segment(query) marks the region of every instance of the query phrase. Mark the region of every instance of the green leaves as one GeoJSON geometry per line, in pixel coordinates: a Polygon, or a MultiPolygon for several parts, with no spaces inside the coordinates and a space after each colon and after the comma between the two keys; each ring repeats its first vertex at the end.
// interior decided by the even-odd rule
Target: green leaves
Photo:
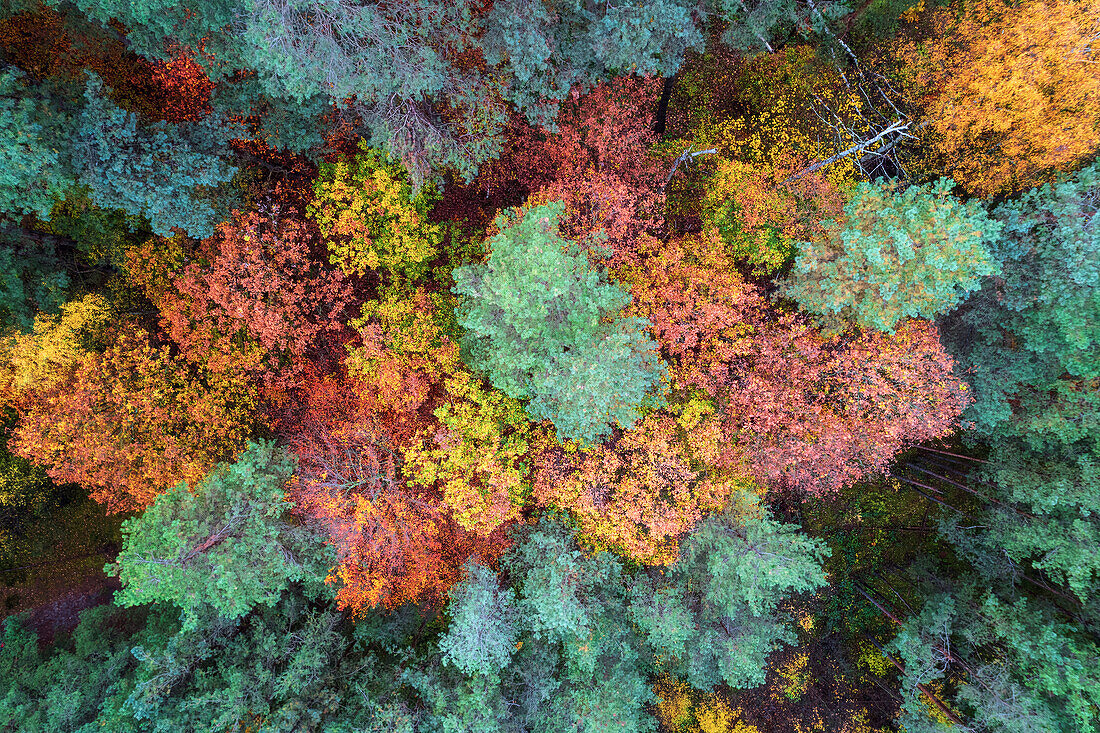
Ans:
{"type": "Polygon", "coordinates": [[[500,231],[488,240],[491,251],[488,264],[456,268],[454,293],[464,297],[456,311],[459,324],[467,330],[463,343],[469,365],[488,374],[490,381],[510,397],[531,399],[526,408],[531,418],[553,421],[560,440],[576,439],[587,444],[609,434],[612,423],[626,428],[634,424],[646,404],[655,406],[659,399],[652,396],[667,370],[656,355],[656,345],[644,331],[645,319],[616,317],[616,313],[628,303],[631,297],[617,285],[608,284],[590,265],[580,248],[557,233],[563,205],[553,203],[499,216],[495,222],[500,231]]]}
{"type": "Polygon", "coordinates": [[[787,294],[807,310],[832,318],[838,316],[862,326],[892,333],[901,319],[908,317],[930,318],[953,309],[969,292],[980,288],[980,277],[999,271],[988,250],[998,237],[1002,225],[991,220],[976,200],[963,205],[951,196],[952,180],[942,179],[930,187],[914,187],[901,191],[893,184],[860,184],[845,208],[845,220],[832,223],[823,241],[804,242],[785,289],[787,294]]]}
{"type": "Polygon", "coordinates": [[[821,565],[828,550],[822,541],[806,537],[793,525],[781,525],[750,501],[746,513],[738,518],[729,511],[710,517],[682,541],[680,557],[662,582],[644,581],[634,588],[631,614],[664,670],[687,681],[696,688],[707,690],[723,681],[732,687],[753,687],[764,683],[767,656],[781,644],[795,642],[779,604],[792,594],[810,591],[826,584],[821,565]]]}
{"type": "Polygon", "coordinates": [[[182,607],[189,624],[197,623],[199,610],[211,608],[228,620],[244,616],[257,604],[273,605],[291,582],[322,580],[329,561],[317,538],[283,519],[289,505],[284,501],[283,486],[293,473],[293,461],[270,443],[251,444],[234,464],[220,464],[192,491],[182,483],[158,498],[144,513],[123,523],[124,545],[116,563],[107,567],[108,572],[119,577],[123,586],[115,602],[128,606],[153,602],[170,602],[182,607]]]}
{"type": "Polygon", "coordinates": [[[479,564],[472,562],[467,565],[467,577],[451,589],[449,609],[452,620],[447,633],[440,638],[439,644],[444,660],[466,675],[495,675],[509,663],[518,631],[516,623],[515,595],[510,589],[500,589],[495,573],[479,564]]]}

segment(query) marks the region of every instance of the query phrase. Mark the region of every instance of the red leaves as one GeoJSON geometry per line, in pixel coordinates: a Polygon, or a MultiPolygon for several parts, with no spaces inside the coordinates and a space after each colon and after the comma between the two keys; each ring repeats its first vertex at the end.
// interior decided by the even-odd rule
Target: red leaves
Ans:
{"type": "Polygon", "coordinates": [[[968,400],[962,384],[952,373],[952,361],[940,344],[933,324],[912,319],[892,335],[848,333],[827,338],[798,315],[786,314],[767,303],[758,289],[741,281],[713,235],[661,245],[657,242],[642,266],[623,270],[633,283],[637,313],[651,318],[654,333],[671,365],[674,379],[681,387],[701,389],[717,408],[693,430],[717,431],[726,447],[712,459],[719,467],[736,468],[744,462],[756,477],[772,487],[791,487],[814,494],[826,494],[881,469],[901,450],[904,440],[918,441],[948,434],[968,400]]]}
{"type": "Polygon", "coordinates": [[[588,94],[565,101],[557,121],[558,132],[550,133],[523,125],[516,125],[516,139],[511,156],[491,165],[486,180],[514,178],[531,191],[537,202],[563,201],[567,208],[561,232],[569,238],[584,239],[593,232],[603,231],[616,262],[634,260],[634,239],[643,232],[659,230],[663,223],[663,195],[659,191],[666,168],[663,162],[649,156],[649,149],[657,139],[649,126],[661,85],[659,78],[620,77],[599,85],[588,94]]]}
{"type": "Polygon", "coordinates": [[[341,331],[352,290],[343,274],[326,266],[312,255],[317,235],[309,223],[295,219],[296,212],[273,206],[269,212],[235,213],[231,220],[220,225],[215,236],[203,241],[196,256],[177,270],[156,264],[162,253],[147,249],[130,252],[128,265],[153,302],[158,306],[166,329],[188,359],[217,373],[238,369],[256,374],[269,389],[283,389],[292,382],[306,356],[322,336],[341,331]]]}

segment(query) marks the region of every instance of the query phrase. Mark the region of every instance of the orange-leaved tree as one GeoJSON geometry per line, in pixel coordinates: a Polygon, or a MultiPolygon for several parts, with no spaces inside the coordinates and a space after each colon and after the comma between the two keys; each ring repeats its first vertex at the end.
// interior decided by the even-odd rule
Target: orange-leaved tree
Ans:
{"type": "Polygon", "coordinates": [[[1047,180],[1054,171],[1068,170],[1100,148],[1100,78],[1095,69],[1100,60],[1100,46],[1095,42],[1100,31],[1100,2],[1096,0],[1031,0],[1020,3],[984,0],[966,5],[960,16],[954,8],[940,8],[932,12],[930,39],[902,38],[894,52],[905,66],[902,71],[933,133],[931,141],[947,168],[946,172],[973,193],[988,196],[1022,190],[1047,180]]]}
{"type": "Polygon", "coordinates": [[[676,561],[679,537],[698,523],[705,515],[724,507],[736,489],[750,485],[752,481],[724,477],[722,472],[710,471],[694,460],[681,442],[678,422],[666,413],[653,413],[629,430],[621,431],[609,441],[588,450],[571,452],[544,440],[535,454],[534,496],[540,505],[570,510],[577,521],[581,538],[599,549],[615,550],[647,565],[669,565],[676,561]]]}
{"type": "Polygon", "coordinates": [[[317,236],[315,226],[298,218],[296,212],[274,204],[258,212],[235,212],[230,220],[219,224],[216,235],[202,241],[196,252],[188,253],[179,242],[155,240],[128,253],[127,263],[133,279],[143,286],[149,298],[159,309],[165,328],[187,359],[216,373],[243,371],[257,375],[268,388],[284,388],[293,381],[304,359],[322,338],[342,330],[346,310],[351,301],[351,288],[345,276],[316,258],[317,236]]]}
{"type": "Polygon", "coordinates": [[[489,563],[507,547],[501,532],[482,536],[464,531],[449,515],[433,488],[405,482],[398,467],[401,460],[397,442],[378,420],[370,401],[362,398],[368,388],[352,379],[308,374],[303,389],[303,399],[285,419],[279,430],[299,459],[297,472],[288,486],[288,494],[295,503],[295,512],[321,529],[337,552],[338,563],[329,580],[340,584],[336,597],[340,606],[361,614],[380,604],[390,608],[409,602],[440,602],[448,588],[462,577],[462,566],[472,554],[489,563]]]}
{"type": "MultiPolygon", "coordinates": [[[[53,360],[56,370],[48,379],[20,390],[14,402],[20,416],[10,443],[12,452],[43,465],[53,481],[79,483],[89,488],[94,499],[107,505],[109,511],[131,511],[144,508],[157,496],[180,481],[198,482],[217,461],[230,459],[256,428],[257,391],[242,374],[208,372],[174,356],[170,347],[139,327],[123,323],[102,336],[108,344],[102,352],[78,345],[62,360],[53,360]]],[[[43,345],[32,339],[22,342],[24,349],[43,345]]],[[[41,364],[41,357],[23,357],[26,363],[41,364]]]]}

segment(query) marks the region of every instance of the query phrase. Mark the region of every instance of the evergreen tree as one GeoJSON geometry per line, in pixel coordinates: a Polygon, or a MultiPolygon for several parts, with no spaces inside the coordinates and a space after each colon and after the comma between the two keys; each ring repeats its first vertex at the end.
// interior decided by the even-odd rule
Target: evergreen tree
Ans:
{"type": "Polygon", "coordinates": [[[625,428],[632,426],[645,405],[655,405],[653,394],[667,371],[656,353],[656,344],[644,333],[645,319],[616,317],[631,297],[617,285],[609,284],[589,263],[581,247],[561,237],[557,228],[564,207],[554,203],[499,216],[494,224],[500,231],[487,241],[491,251],[487,264],[461,267],[454,270],[454,292],[463,298],[457,310],[458,323],[467,330],[463,343],[470,366],[488,374],[491,383],[510,397],[528,399],[527,412],[535,420],[548,419],[554,424],[560,440],[576,439],[587,444],[609,434],[613,423],[625,428]]]}
{"type": "Polygon", "coordinates": [[[996,273],[996,265],[987,248],[996,241],[1001,225],[991,220],[977,201],[961,204],[949,193],[954,182],[943,178],[930,188],[910,187],[901,192],[895,184],[859,184],[845,208],[845,219],[830,224],[822,241],[803,243],[785,292],[807,310],[834,319],[838,316],[866,327],[892,333],[901,319],[908,317],[930,318],[953,309],[971,291],[980,288],[980,277],[996,273]]]}

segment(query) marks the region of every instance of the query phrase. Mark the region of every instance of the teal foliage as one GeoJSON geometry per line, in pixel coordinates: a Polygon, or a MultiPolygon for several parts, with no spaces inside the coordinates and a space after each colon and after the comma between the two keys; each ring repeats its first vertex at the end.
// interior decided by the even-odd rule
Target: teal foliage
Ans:
{"type": "Polygon", "coordinates": [[[981,277],[997,273],[997,264],[988,249],[998,239],[1001,224],[992,220],[977,201],[962,204],[950,194],[954,182],[943,178],[930,187],[912,186],[902,191],[894,184],[859,184],[845,207],[845,218],[839,222],[828,222],[824,240],[802,244],[784,292],[806,310],[831,318],[839,317],[865,327],[892,333],[898,322],[907,317],[929,318],[954,309],[971,291],[979,289],[981,277]]]}
{"type": "Polygon", "coordinates": [[[115,602],[128,606],[153,602],[170,602],[182,608],[189,627],[199,623],[200,614],[209,609],[228,619],[239,619],[257,605],[272,605],[291,583],[304,582],[316,587],[322,582],[333,559],[321,540],[303,527],[290,523],[285,515],[291,506],[284,498],[284,486],[294,471],[294,461],[270,442],[250,445],[233,464],[219,464],[199,485],[191,489],[182,483],[160,497],[142,514],[123,523],[124,545],[115,564],[108,566],[108,572],[119,577],[122,585],[115,602]]]}
{"type": "Polygon", "coordinates": [[[999,206],[994,213],[1005,229],[994,253],[1001,262],[1002,277],[992,280],[944,325],[945,341],[972,387],[975,400],[965,415],[975,426],[974,438],[989,446],[989,464],[983,476],[995,489],[993,498],[1001,502],[984,508],[981,522],[969,522],[968,540],[956,524],[949,523],[949,537],[969,552],[1006,553],[1015,563],[1031,562],[1059,582],[1066,583],[1083,600],[1095,594],[1100,571],[1100,519],[1095,512],[1100,505],[1100,228],[1096,224],[1100,186],[1100,167],[1094,164],[1073,176],[1028,192],[999,206]]]}
{"type": "Polygon", "coordinates": [[[830,552],[822,541],[804,536],[796,526],[780,524],[756,506],[747,517],[734,519],[728,512],[710,517],[684,539],[678,560],[659,582],[643,581],[634,588],[631,614],[663,669],[697,688],[707,690],[722,682],[734,687],[754,687],[764,683],[767,656],[781,644],[796,641],[779,606],[789,595],[810,591],[826,584],[821,564],[830,552]]]}
{"type": "Polygon", "coordinates": [[[726,22],[721,41],[737,50],[750,52],[773,51],[773,46],[791,37],[797,26],[800,33],[807,36],[811,30],[818,35],[826,35],[829,23],[842,19],[851,9],[847,2],[821,3],[818,9],[807,16],[795,0],[708,0],[707,5],[710,12],[726,22]]]}
{"type": "Polygon", "coordinates": [[[154,124],[140,126],[136,115],[114,105],[104,94],[102,82],[90,73],[84,93],[86,103],[77,120],[78,130],[72,142],[75,168],[79,174],[79,181],[90,189],[93,201],[101,207],[120,209],[130,214],[139,214],[149,219],[153,232],[163,236],[172,236],[172,229],[178,227],[196,239],[211,236],[218,218],[213,206],[203,193],[231,179],[237,170],[205,150],[215,149],[227,141],[225,126],[213,118],[185,125],[154,124]]]}
{"type": "Polygon", "coordinates": [[[483,22],[481,45],[487,62],[498,67],[506,98],[533,123],[551,129],[561,102],[573,91],[625,74],[672,76],[680,67],[688,49],[702,51],[704,39],[692,16],[692,4],[681,0],[640,0],[585,5],[557,0],[506,0],[495,3],[483,22]]]}
{"type": "Polygon", "coordinates": [[[108,99],[100,77],[88,71],[82,102],[68,98],[66,91],[25,83],[18,72],[6,70],[0,78],[0,134],[0,162],[5,163],[0,178],[0,213],[16,214],[32,213],[48,222],[52,208],[76,185],[85,186],[94,204],[148,219],[155,233],[170,237],[177,226],[193,237],[210,236],[222,213],[211,203],[212,191],[230,180],[237,171],[211,152],[225,146],[234,129],[222,119],[207,118],[201,122],[175,126],[167,123],[141,124],[135,114],[124,110],[108,99]]]}
{"type": "Polygon", "coordinates": [[[0,214],[19,215],[31,213],[47,218],[55,200],[75,183],[75,174],[68,163],[64,140],[71,134],[72,118],[48,98],[42,95],[27,81],[24,73],[13,66],[0,69],[0,214]]]}
{"type": "Polygon", "coordinates": [[[658,357],[656,344],[645,332],[645,319],[615,316],[630,300],[629,294],[617,285],[609,283],[589,263],[582,248],[560,236],[557,227],[564,208],[557,202],[499,216],[496,221],[499,232],[487,241],[491,251],[487,263],[456,268],[453,292],[462,297],[456,313],[459,323],[466,331],[462,342],[469,365],[488,374],[491,383],[511,397],[530,400],[525,409],[534,420],[548,419],[554,424],[560,440],[574,439],[587,444],[609,434],[613,423],[625,428],[632,426],[645,407],[659,404],[654,394],[668,371],[658,357]]]}
{"type": "Polygon", "coordinates": [[[70,278],[62,264],[55,247],[42,239],[36,239],[5,229],[0,229],[0,333],[14,329],[27,333],[32,328],[35,315],[40,312],[56,314],[67,299],[70,278]]]}
{"type": "MultiPolygon", "coordinates": [[[[646,674],[647,664],[627,614],[627,585],[619,562],[607,552],[589,556],[581,552],[568,528],[556,521],[545,520],[526,531],[502,562],[514,587],[508,603],[515,612],[506,626],[497,621],[493,626],[511,631],[494,634],[490,647],[499,650],[488,665],[483,660],[469,666],[469,674],[457,674],[455,664],[429,664],[408,677],[428,706],[428,729],[448,731],[483,730],[575,730],[580,731],[653,730],[653,721],[644,708],[652,698],[646,674]],[[505,650],[504,638],[514,633],[519,641],[505,650]]],[[[480,615],[453,611],[446,639],[477,640],[480,615]]],[[[482,593],[496,594],[499,609],[501,596],[492,573],[481,569],[463,592],[475,587],[482,593]]],[[[455,642],[447,641],[444,659],[454,659],[455,642]]],[[[464,651],[467,659],[475,650],[464,651]]]]}
{"type": "Polygon", "coordinates": [[[451,589],[449,609],[452,620],[448,633],[440,638],[439,645],[445,662],[453,666],[465,675],[489,675],[499,671],[509,664],[517,631],[514,593],[507,589],[500,589],[496,574],[478,563],[468,563],[467,577],[451,589]]]}
{"type": "Polygon", "coordinates": [[[11,616],[4,620],[0,658],[0,719],[6,723],[4,730],[16,733],[38,733],[51,730],[86,733],[103,729],[95,722],[103,701],[120,681],[134,670],[136,663],[130,652],[130,645],[142,641],[145,613],[106,605],[85,610],[71,639],[60,639],[50,651],[40,651],[37,633],[25,626],[26,616],[11,616]]]}
{"type": "Polygon", "coordinates": [[[929,593],[921,610],[906,620],[887,649],[901,660],[905,670],[900,687],[904,701],[899,723],[910,731],[947,731],[954,727],[933,721],[916,684],[950,680],[955,688],[955,705],[975,729],[994,732],[1059,731],[1089,733],[1100,729],[1095,713],[1100,705],[1100,668],[1096,664],[1100,648],[1072,626],[1060,620],[1050,608],[1024,598],[1004,599],[985,589],[985,581],[971,575],[929,593]]]}

